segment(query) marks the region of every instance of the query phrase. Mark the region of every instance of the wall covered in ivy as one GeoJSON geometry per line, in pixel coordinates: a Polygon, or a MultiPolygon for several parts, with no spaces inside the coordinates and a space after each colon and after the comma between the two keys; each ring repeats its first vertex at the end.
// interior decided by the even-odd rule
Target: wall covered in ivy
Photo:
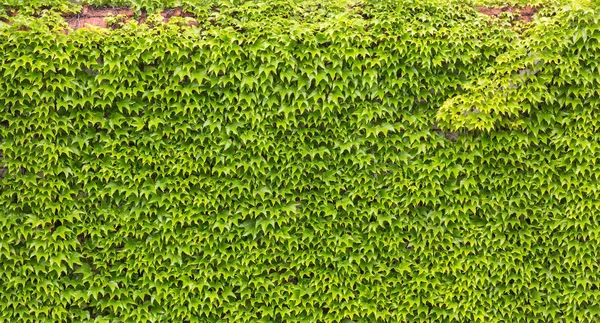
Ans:
{"type": "MultiPolygon", "coordinates": [[[[0,21],[0,321],[10,322],[595,322],[600,314],[600,185],[597,161],[600,156],[600,13],[594,3],[544,2],[536,4],[532,22],[519,19],[518,9],[491,16],[478,12],[477,4],[463,1],[257,1],[182,3],[199,21],[191,27],[182,16],[166,22],[150,11],[144,24],[133,19],[114,28],[70,28],[60,13],[79,5],[56,0],[52,8],[4,1],[0,21]]],[[[180,5],[158,2],[152,8],[180,5]]]]}

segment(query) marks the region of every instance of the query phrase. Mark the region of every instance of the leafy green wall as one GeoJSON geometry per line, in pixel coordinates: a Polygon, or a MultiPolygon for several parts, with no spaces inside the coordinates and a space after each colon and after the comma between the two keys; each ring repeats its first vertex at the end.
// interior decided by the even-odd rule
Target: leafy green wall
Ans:
{"type": "Polygon", "coordinates": [[[250,1],[206,7],[199,27],[182,27],[177,21],[138,25],[134,22],[114,30],[81,29],[66,34],[64,20],[54,11],[0,18],[0,321],[7,322],[489,322],[595,322],[600,314],[599,146],[600,142],[600,14],[595,6],[548,2],[530,24],[479,15],[472,2],[422,1],[365,3],[329,2],[250,1]]]}

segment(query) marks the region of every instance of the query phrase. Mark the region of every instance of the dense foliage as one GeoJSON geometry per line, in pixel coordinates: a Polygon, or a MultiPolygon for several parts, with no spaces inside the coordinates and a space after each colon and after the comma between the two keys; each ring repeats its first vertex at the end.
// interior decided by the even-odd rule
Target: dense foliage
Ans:
{"type": "MultiPolygon", "coordinates": [[[[519,21],[509,13],[494,18],[477,13],[474,3],[430,0],[354,2],[338,1],[282,1],[193,2],[189,7],[202,17],[197,28],[175,18],[166,24],[152,15],[145,25],[132,21],[114,30],[86,28],[71,32],[58,11],[7,0],[3,5],[21,10],[15,17],[0,12],[0,316],[2,322],[412,322],[420,321],[593,322],[600,316],[600,280],[599,169],[595,165],[600,155],[600,14],[593,4],[544,3],[531,24],[519,21]]],[[[53,0],[59,5],[78,7],[65,1],[53,0]]]]}

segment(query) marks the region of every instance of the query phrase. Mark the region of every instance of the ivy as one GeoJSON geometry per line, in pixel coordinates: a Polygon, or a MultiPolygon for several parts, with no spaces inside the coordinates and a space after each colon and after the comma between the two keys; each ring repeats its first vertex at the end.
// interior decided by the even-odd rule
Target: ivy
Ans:
{"type": "Polygon", "coordinates": [[[183,1],[12,1],[6,0],[0,11],[0,319],[9,322],[449,322],[494,321],[595,322],[599,314],[599,181],[600,128],[600,14],[594,2],[550,1],[339,1],[335,0],[183,1]],[[114,27],[70,29],[63,16],[87,4],[127,6],[148,14],[144,23],[114,18],[114,27]],[[477,11],[476,6],[533,5],[537,11],[532,22],[515,23],[514,15],[491,17],[477,11]],[[165,8],[180,7],[195,14],[198,25],[190,26],[184,17],[172,17],[167,24],[158,13],[165,8]]]}

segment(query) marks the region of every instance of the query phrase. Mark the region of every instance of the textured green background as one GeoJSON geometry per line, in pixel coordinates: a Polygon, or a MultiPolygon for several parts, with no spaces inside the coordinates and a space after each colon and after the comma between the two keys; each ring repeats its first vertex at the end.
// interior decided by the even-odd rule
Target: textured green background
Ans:
{"type": "Polygon", "coordinates": [[[600,315],[599,266],[600,242],[598,176],[600,109],[600,16],[595,6],[547,2],[531,24],[480,15],[472,3],[431,1],[362,3],[332,2],[245,1],[189,7],[201,17],[199,27],[179,27],[176,22],[152,26],[132,24],[107,32],[82,29],[65,35],[63,19],[55,12],[44,12],[16,3],[23,12],[0,23],[0,320],[4,322],[320,322],[534,322],[595,322],[600,315]]]}

